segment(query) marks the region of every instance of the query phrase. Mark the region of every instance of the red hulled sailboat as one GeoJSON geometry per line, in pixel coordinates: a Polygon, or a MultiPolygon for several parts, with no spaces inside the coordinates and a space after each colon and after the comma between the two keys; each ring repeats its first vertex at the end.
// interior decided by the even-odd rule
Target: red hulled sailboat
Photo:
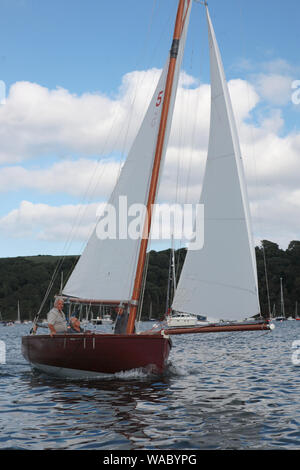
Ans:
{"type": "Polygon", "coordinates": [[[150,104],[108,203],[117,213],[121,210],[122,198],[126,196],[127,206],[138,203],[146,207],[143,222],[143,236],[138,239],[127,237],[101,238],[98,224],[62,292],[63,297],[70,302],[82,302],[113,306],[119,309],[118,318],[123,327],[110,334],[98,332],[85,332],[77,334],[58,334],[53,336],[41,334],[31,334],[22,338],[22,351],[25,358],[36,368],[58,375],[76,377],[108,374],[140,368],[162,373],[166,365],[171,347],[170,334],[177,334],[270,329],[265,322],[238,324],[245,318],[259,313],[259,305],[255,256],[250,227],[250,218],[238,139],[229,95],[219,51],[206,3],[210,49],[211,75],[211,114],[209,148],[201,199],[205,209],[205,243],[202,249],[188,251],[186,259],[175,295],[172,308],[177,311],[205,315],[236,323],[202,328],[166,330],[136,333],[135,326],[137,311],[140,301],[152,215],[168,141],[192,3],[192,0],[179,0],[171,49],[150,104]]]}

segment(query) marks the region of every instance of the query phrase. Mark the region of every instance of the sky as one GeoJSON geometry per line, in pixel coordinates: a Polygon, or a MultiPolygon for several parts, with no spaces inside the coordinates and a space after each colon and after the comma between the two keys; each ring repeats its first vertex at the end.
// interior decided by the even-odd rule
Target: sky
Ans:
{"type": "MultiPolygon", "coordinates": [[[[99,0],[0,0],[0,257],[46,254],[80,254],[95,223],[97,211],[110,195],[120,169],[136,133],[167,56],[177,7],[177,0],[117,0],[110,2],[99,0]]],[[[210,0],[209,7],[228,82],[239,133],[252,216],[254,238],[257,245],[263,239],[271,240],[286,249],[290,241],[300,239],[300,76],[299,31],[300,4],[298,0],[210,0]]],[[[200,194],[208,142],[210,106],[209,63],[207,31],[204,7],[194,1],[169,147],[158,197],[162,203],[197,202],[200,194]]]]}

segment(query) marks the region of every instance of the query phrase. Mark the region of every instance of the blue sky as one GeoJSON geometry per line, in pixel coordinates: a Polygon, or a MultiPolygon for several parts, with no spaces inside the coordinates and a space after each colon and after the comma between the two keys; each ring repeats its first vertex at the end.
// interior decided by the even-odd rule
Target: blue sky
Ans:
{"type": "MultiPolygon", "coordinates": [[[[100,0],[0,0],[0,79],[6,83],[6,105],[0,105],[0,181],[1,186],[0,227],[0,257],[39,254],[61,254],[69,228],[59,231],[52,230],[56,224],[62,226],[71,205],[75,215],[78,204],[86,203],[82,196],[93,164],[103,157],[112,164],[105,174],[112,175],[114,170],[113,164],[123,152],[119,146],[105,154],[105,138],[97,140],[96,129],[92,131],[90,142],[87,136],[93,123],[93,112],[101,130],[102,109],[109,111],[109,106],[125,101],[135,71],[146,71],[163,66],[169,48],[177,0],[134,0],[107,2],[100,0]],[[65,176],[65,183],[52,184],[56,170],[65,176]],[[88,109],[94,96],[102,98],[93,101],[91,114],[88,109]],[[44,225],[43,216],[54,225],[44,225]],[[55,95],[55,90],[62,90],[62,96],[55,95]],[[73,187],[70,175],[74,170],[73,187]]],[[[234,106],[241,102],[245,109],[239,121],[241,144],[249,158],[249,192],[254,214],[255,239],[268,238],[284,246],[292,239],[300,239],[298,179],[299,121],[299,107],[291,102],[290,83],[300,78],[299,31],[300,4],[298,0],[251,0],[210,0],[209,6],[228,80],[236,84],[234,106]],[[262,156],[261,149],[267,149],[262,156]]],[[[209,83],[207,31],[203,5],[194,2],[183,70],[195,80],[189,86],[199,88],[209,83]]],[[[105,201],[111,187],[107,182],[108,187],[90,197],[88,204],[105,201]]],[[[69,249],[71,254],[80,252],[84,244],[84,235],[79,235],[69,249]]],[[[199,144],[199,154],[204,164],[205,137],[199,144]]],[[[85,220],[86,227],[92,223],[91,213],[85,220]]],[[[167,174],[173,174],[170,160],[167,174]]]]}
{"type": "MultiPolygon", "coordinates": [[[[2,78],[9,86],[17,80],[29,80],[52,88],[60,85],[75,93],[100,90],[109,93],[119,85],[121,76],[138,65],[143,67],[162,64],[165,57],[165,48],[169,46],[169,33],[173,26],[173,22],[176,0],[145,0],[141,1],[135,0],[108,2],[96,0],[65,0],[61,1],[33,0],[1,0],[0,38],[1,50],[0,58],[2,78]],[[154,14],[151,36],[152,41],[163,39],[160,51],[156,51],[152,65],[147,53],[144,59],[140,57],[147,38],[149,24],[154,7],[159,14],[154,14]],[[162,30],[163,25],[167,26],[165,34],[162,30]]],[[[274,57],[281,57],[291,63],[297,63],[299,59],[298,33],[299,3],[295,0],[280,1],[236,0],[212,0],[209,4],[211,16],[222,47],[224,61],[232,64],[242,58],[258,63],[274,57]]],[[[201,14],[200,32],[191,28],[191,34],[206,38],[204,8],[194,2],[193,11],[196,21],[201,14]]]]}

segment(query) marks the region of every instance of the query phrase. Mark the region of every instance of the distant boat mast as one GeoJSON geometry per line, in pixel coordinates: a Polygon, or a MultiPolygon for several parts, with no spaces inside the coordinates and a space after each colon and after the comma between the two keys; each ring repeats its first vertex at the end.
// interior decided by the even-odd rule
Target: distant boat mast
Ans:
{"type": "Polygon", "coordinates": [[[281,296],[281,314],[284,318],[285,316],[285,311],[284,302],[283,291],[282,278],[280,278],[280,282],[281,296]]]}

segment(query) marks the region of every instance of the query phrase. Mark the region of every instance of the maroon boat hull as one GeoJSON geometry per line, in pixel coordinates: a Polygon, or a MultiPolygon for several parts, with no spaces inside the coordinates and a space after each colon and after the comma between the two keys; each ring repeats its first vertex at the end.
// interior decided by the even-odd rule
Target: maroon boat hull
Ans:
{"type": "Polygon", "coordinates": [[[162,335],[134,335],[90,334],[84,333],[82,334],[58,334],[53,336],[47,335],[31,335],[22,337],[22,353],[25,359],[38,368],[65,371],[79,371],[97,374],[97,373],[110,374],[140,368],[145,368],[160,373],[164,370],[171,347],[171,339],[162,335]]]}

